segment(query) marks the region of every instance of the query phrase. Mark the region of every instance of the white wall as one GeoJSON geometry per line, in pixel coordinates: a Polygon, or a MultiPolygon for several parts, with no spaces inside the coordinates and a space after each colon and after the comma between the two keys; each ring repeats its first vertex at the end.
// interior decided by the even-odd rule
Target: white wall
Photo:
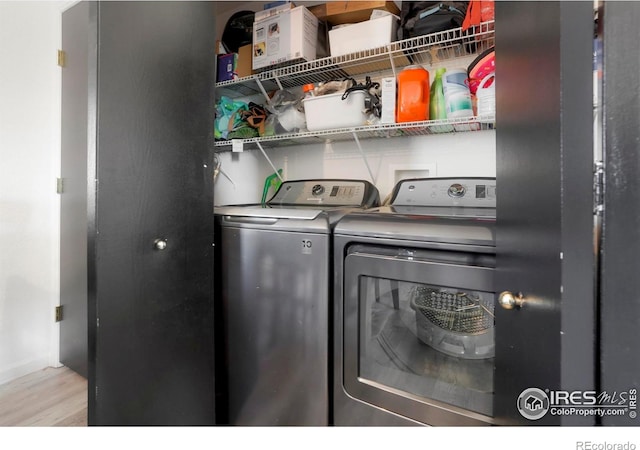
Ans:
{"type": "MultiPolygon", "coordinates": [[[[354,141],[347,141],[322,144],[265,149],[267,154],[277,169],[283,168],[284,179],[333,178],[365,179],[374,182],[383,198],[387,196],[399,179],[419,176],[439,177],[477,176],[496,177],[495,131],[489,130],[428,136],[367,139],[360,142],[372,174],[372,178],[354,141]]],[[[241,153],[219,153],[223,172],[217,178],[215,201],[217,205],[260,202],[265,178],[274,171],[259,151],[252,150],[241,153]]]]}
{"type": "Polygon", "coordinates": [[[59,174],[60,154],[60,69],[57,65],[57,52],[60,40],[60,15],[63,2],[12,2],[0,1],[0,358],[0,383],[48,366],[58,364],[58,328],[54,320],[54,308],[59,302],[59,199],[56,193],[56,178],[59,174]]]}

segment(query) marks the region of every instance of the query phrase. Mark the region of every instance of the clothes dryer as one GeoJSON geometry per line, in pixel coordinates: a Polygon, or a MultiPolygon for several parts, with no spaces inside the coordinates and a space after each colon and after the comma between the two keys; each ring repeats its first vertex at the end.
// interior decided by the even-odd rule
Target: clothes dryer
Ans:
{"type": "Polygon", "coordinates": [[[429,178],[400,181],[395,187],[390,204],[364,212],[353,212],[344,216],[334,230],[335,293],[334,298],[334,424],[339,425],[477,425],[493,423],[494,363],[495,336],[494,331],[495,206],[496,196],[495,178],[429,178]]]}

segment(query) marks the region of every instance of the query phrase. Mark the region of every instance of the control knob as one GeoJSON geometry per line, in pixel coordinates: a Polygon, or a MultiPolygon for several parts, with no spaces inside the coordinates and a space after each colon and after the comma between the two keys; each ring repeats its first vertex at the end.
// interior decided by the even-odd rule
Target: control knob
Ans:
{"type": "Polygon", "coordinates": [[[455,198],[459,198],[463,197],[466,191],[466,188],[462,185],[458,183],[455,183],[450,186],[448,190],[448,195],[451,197],[455,198]]]}
{"type": "Polygon", "coordinates": [[[325,187],[319,184],[317,184],[312,187],[312,193],[314,196],[318,196],[322,195],[325,191],[325,187]]]}

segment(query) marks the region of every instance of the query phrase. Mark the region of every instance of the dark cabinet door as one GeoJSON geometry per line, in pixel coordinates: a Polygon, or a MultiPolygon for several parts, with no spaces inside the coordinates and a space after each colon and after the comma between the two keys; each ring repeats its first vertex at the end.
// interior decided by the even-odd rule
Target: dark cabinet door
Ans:
{"type": "Polygon", "coordinates": [[[80,2],[62,13],[62,45],[66,55],[65,65],[62,70],[61,121],[61,164],[62,192],[60,200],[60,303],[63,309],[63,319],[60,323],[60,362],[83,376],[87,377],[87,113],[89,6],[89,2],[80,2]]]}
{"type": "Polygon", "coordinates": [[[593,169],[593,2],[496,2],[497,212],[497,259],[495,287],[498,295],[503,292],[522,293],[525,302],[521,308],[508,309],[496,307],[496,361],[495,374],[496,396],[495,411],[497,424],[593,424],[593,418],[561,417],[549,413],[531,419],[520,414],[518,406],[523,407],[529,397],[519,398],[524,391],[531,388],[539,390],[528,401],[532,411],[542,412],[544,394],[554,390],[595,389],[595,324],[592,173],[593,169]]]}
{"type": "Polygon", "coordinates": [[[98,2],[90,4],[89,165],[89,425],[209,425],[215,423],[213,313],[213,224],[212,145],[215,38],[213,5],[207,2],[98,2]]]}
{"type": "Polygon", "coordinates": [[[600,389],[610,395],[623,393],[627,399],[628,411],[624,415],[603,417],[603,425],[638,425],[637,412],[637,398],[640,387],[640,366],[638,338],[638,324],[640,320],[640,305],[638,294],[640,287],[638,256],[640,252],[640,154],[637,149],[640,138],[640,128],[637,123],[640,112],[640,59],[637,50],[640,31],[637,25],[640,18],[640,4],[636,2],[607,2],[603,6],[604,70],[603,111],[605,171],[603,230],[601,255],[602,259],[600,312],[600,389]]]}

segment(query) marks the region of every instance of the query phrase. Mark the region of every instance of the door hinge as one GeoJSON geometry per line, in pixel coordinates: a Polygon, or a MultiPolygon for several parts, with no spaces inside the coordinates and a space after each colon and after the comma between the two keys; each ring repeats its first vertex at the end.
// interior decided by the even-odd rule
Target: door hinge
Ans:
{"type": "Polygon", "coordinates": [[[63,306],[61,305],[55,307],[55,321],[58,322],[62,321],[63,317],[63,306]]]}
{"type": "Polygon", "coordinates": [[[66,52],[62,50],[58,50],[57,55],[57,62],[58,66],[63,67],[63,69],[66,65],[66,52]]]}
{"type": "Polygon", "coordinates": [[[64,179],[62,178],[57,178],[56,181],[56,190],[57,194],[62,194],[64,191],[64,179]]]}
{"type": "Polygon", "coordinates": [[[594,214],[598,215],[602,215],[604,208],[604,165],[603,161],[596,161],[594,165],[594,179],[593,184],[594,200],[594,214]]]}

